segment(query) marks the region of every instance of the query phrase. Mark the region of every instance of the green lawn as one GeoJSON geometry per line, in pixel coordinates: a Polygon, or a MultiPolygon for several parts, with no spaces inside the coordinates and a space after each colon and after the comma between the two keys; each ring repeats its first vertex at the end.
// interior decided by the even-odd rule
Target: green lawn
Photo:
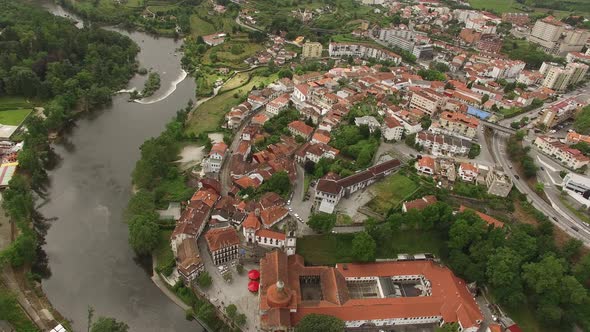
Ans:
{"type": "Polygon", "coordinates": [[[190,22],[191,32],[193,36],[200,36],[212,34],[216,32],[214,26],[200,18],[197,14],[193,14],[190,18],[190,22]]]}
{"type": "Polygon", "coordinates": [[[219,91],[223,92],[237,88],[243,85],[247,82],[248,82],[249,77],[249,73],[245,72],[241,72],[236,74],[230,80],[226,82],[222,89],[219,91]]]}
{"type": "MultiPolygon", "coordinates": [[[[355,234],[325,234],[321,235],[308,236],[298,239],[297,244],[297,253],[303,256],[306,263],[314,265],[333,265],[337,263],[344,263],[354,261],[352,254],[352,240],[355,234]]],[[[385,243],[377,243],[377,258],[395,258],[398,254],[403,253],[415,254],[416,253],[432,253],[439,258],[445,247],[444,238],[435,231],[401,231],[391,234],[390,240],[385,243]]]]}
{"type": "Polygon", "coordinates": [[[25,98],[17,97],[0,97],[0,110],[20,109],[21,108],[32,108],[32,107],[31,103],[24,99],[25,98]]]}
{"type": "Polygon", "coordinates": [[[409,178],[402,174],[397,173],[388,177],[374,185],[371,190],[376,196],[366,205],[375,212],[383,214],[388,212],[392,208],[396,207],[405,199],[416,190],[419,188],[419,185],[409,178]]]}
{"type": "Polygon", "coordinates": [[[208,66],[238,68],[246,68],[248,67],[244,60],[254,55],[258,52],[264,49],[264,45],[257,43],[251,43],[245,36],[239,35],[233,35],[230,40],[220,45],[209,48],[202,58],[202,64],[208,66]],[[212,61],[210,57],[214,53],[217,57],[216,61],[212,61]]]}
{"type": "Polygon", "coordinates": [[[17,126],[21,124],[27,116],[31,113],[32,109],[16,109],[12,110],[0,110],[0,124],[17,126]]]}
{"type": "Polygon", "coordinates": [[[279,76],[275,73],[267,77],[257,76],[255,71],[251,80],[243,86],[233,90],[224,92],[200,105],[194,112],[188,122],[187,132],[192,133],[199,134],[203,132],[210,132],[218,130],[223,117],[232,107],[238,104],[246,97],[253,87],[262,84],[266,85],[277,80],[279,76]]]}
{"type": "Polygon", "coordinates": [[[469,0],[469,2],[473,8],[480,9],[485,9],[492,10],[496,11],[500,13],[509,12],[522,12],[520,5],[514,0],[469,0]]]}
{"type": "Polygon", "coordinates": [[[158,270],[163,269],[169,262],[174,261],[174,255],[171,248],[170,243],[170,237],[172,233],[172,230],[160,230],[160,241],[158,247],[154,250],[154,254],[157,260],[157,266],[158,270]]]}

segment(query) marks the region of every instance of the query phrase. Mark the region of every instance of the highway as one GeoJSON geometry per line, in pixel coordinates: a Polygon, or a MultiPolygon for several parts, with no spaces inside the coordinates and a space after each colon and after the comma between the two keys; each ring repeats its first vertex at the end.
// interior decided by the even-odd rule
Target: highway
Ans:
{"type": "Polygon", "coordinates": [[[561,229],[574,238],[581,240],[586,247],[590,247],[590,227],[582,221],[570,215],[566,212],[562,210],[550,196],[551,205],[546,202],[540,197],[521,179],[516,179],[514,170],[510,168],[512,162],[508,160],[506,153],[506,140],[508,136],[500,133],[494,133],[492,138],[491,151],[496,160],[496,164],[501,166],[504,170],[511,178],[515,186],[520,192],[525,194],[532,205],[548,217],[553,224],[561,229]],[[579,230],[575,230],[571,227],[575,227],[579,230]]]}

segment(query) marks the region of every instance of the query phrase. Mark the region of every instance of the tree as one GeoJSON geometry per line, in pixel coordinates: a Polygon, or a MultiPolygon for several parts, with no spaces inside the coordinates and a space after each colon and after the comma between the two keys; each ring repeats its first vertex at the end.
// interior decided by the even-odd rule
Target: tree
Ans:
{"type": "Polygon", "coordinates": [[[422,129],[428,129],[431,125],[432,121],[430,117],[431,116],[425,116],[423,117],[422,117],[420,121],[421,121],[421,125],[422,129]]]}
{"type": "Polygon", "coordinates": [[[541,193],[544,192],[544,183],[542,182],[537,182],[535,185],[535,190],[537,193],[541,193]]]}
{"type": "Polygon", "coordinates": [[[293,73],[288,69],[281,69],[278,73],[278,77],[281,78],[287,78],[292,79],[293,75],[293,73]]]}
{"type": "Polygon", "coordinates": [[[237,312],[237,307],[233,304],[229,304],[225,309],[226,313],[229,318],[233,320],[236,318],[237,312]]]}
{"type": "Polygon", "coordinates": [[[199,275],[197,279],[197,283],[200,287],[204,289],[208,289],[212,284],[212,279],[208,272],[206,271],[199,275]]]}
{"type": "Polygon", "coordinates": [[[243,313],[239,313],[235,318],[235,323],[240,327],[245,325],[246,324],[247,318],[245,314],[243,313]]]}
{"type": "Polygon", "coordinates": [[[481,104],[483,105],[484,104],[489,100],[489,96],[488,94],[484,94],[484,95],[481,100],[481,104]]]}
{"type": "Polygon", "coordinates": [[[297,325],[295,331],[298,332],[339,332],[344,331],[345,325],[343,321],[339,318],[327,315],[315,314],[309,314],[304,316],[297,325]]]}
{"type": "Polygon", "coordinates": [[[486,276],[494,294],[500,302],[511,307],[515,307],[523,302],[525,297],[524,294],[522,280],[520,276],[520,269],[522,262],[522,258],[516,252],[509,248],[500,248],[490,257],[486,271],[486,276]]]}
{"type": "Polygon", "coordinates": [[[156,209],[155,204],[154,197],[153,193],[145,190],[140,190],[134,195],[133,195],[129,201],[126,211],[127,218],[137,215],[149,213],[153,213],[156,209]]]}
{"type": "Polygon", "coordinates": [[[214,307],[211,303],[207,302],[205,304],[201,305],[198,309],[196,313],[198,318],[206,322],[210,322],[215,316],[215,309],[214,307]]]}
{"type": "Polygon", "coordinates": [[[480,154],[481,148],[481,147],[479,144],[473,143],[470,148],[470,149],[468,153],[468,158],[472,159],[476,157],[480,154]]]}
{"type": "Polygon", "coordinates": [[[356,260],[363,262],[369,262],[375,260],[376,250],[376,244],[374,239],[366,232],[360,232],[355,235],[352,242],[352,253],[356,260]]]}
{"type": "Polygon", "coordinates": [[[129,241],[131,246],[138,255],[146,255],[151,253],[156,248],[159,243],[159,228],[156,223],[157,219],[157,215],[155,213],[150,215],[137,215],[132,218],[129,223],[129,241]]]}
{"type": "Polygon", "coordinates": [[[311,216],[308,221],[308,226],[317,232],[322,233],[327,233],[331,231],[334,226],[336,222],[336,214],[318,213],[311,216]]]}
{"type": "Polygon", "coordinates": [[[573,126],[575,130],[579,133],[584,134],[590,134],[590,106],[586,106],[576,115],[573,126]]]}
{"type": "Polygon", "coordinates": [[[129,326],[127,324],[118,321],[112,318],[104,317],[99,317],[97,321],[92,324],[91,332],[126,332],[129,330],[129,326]]]}

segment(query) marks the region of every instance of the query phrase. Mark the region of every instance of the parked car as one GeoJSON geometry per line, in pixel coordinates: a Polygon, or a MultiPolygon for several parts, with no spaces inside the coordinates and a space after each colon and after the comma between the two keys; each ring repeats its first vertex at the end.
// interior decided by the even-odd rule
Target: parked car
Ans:
{"type": "Polygon", "coordinates": [[[520,179],[519,175],[515,174],[514,176],[518,181],[520,179]]]}
{"type": "Polygon", "coordinates": [[[543,168],[541,165],[540,170],[545,171],[544,166],[543,168]]]}

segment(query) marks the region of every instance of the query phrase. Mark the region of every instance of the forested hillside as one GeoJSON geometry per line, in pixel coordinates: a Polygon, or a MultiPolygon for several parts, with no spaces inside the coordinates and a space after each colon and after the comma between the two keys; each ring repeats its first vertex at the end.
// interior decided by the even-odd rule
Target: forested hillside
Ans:
{"type": "Polygon", "coordinates": [[[20,96],[37,100],[51,101],[48,105],[48,129],[56,129],[71,116],[71,111],[76,108],[86,110],[109,103],[112,91],[124,86],[135,70],[135,56],[138,51],[137,46],[128,38],[119,34],[99,29],[78,29],[68,20],[55,17],[41,9],[8,0],[0,0],[0,96],[7,95],[20,96]]]}
{"type": "Polygon", "coordinates": [[[19,229],[18,237],[0,256],[0,262],[18,266],[33,266],[33,272],[46,273],[43,253],[40,249],[47,228],[46,221],[35,210],[35,192],[42,197],[48,180],[45,168],[52,158],[48,137],[49,131],[58,130],[79,111],[87,111],[110,102],[112,93],[125,85],[136,69],[135,57],[139,49],[130,39],[117,33],[96,28],[88,29],[78,29],[68,20],[56,17],[40,8],[10,0],[0,0],[0,110],[4,100],[25,99],[35,105],[44,106],[47,119],[36,116],[30,116],[26,123],[28,131],[20,136],[24,143],[24,149],[18,154],[19,173],[13,178],[3,196],[2,207],[19,229]]]}

